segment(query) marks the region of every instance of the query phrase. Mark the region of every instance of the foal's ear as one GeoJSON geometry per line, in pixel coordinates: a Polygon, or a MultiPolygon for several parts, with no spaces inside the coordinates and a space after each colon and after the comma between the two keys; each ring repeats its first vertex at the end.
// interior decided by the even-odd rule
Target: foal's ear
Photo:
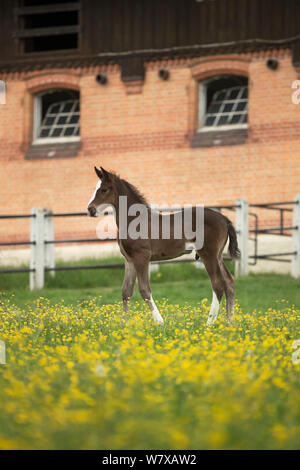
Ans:
{"type": "Polygon", "coordinates": [[[107,171],[102,167],[101,168],[100,166],[101,170],[103,177],[104,177],[108,180],[110,180],[110,173],[107,171]]]}
{"type": "Polygon", "coordinates": [[[101,179],[103,178],[103,174],[102,174],[101,170],[99,170],[95,165],[94,169],[98,177],[101,179]]]}

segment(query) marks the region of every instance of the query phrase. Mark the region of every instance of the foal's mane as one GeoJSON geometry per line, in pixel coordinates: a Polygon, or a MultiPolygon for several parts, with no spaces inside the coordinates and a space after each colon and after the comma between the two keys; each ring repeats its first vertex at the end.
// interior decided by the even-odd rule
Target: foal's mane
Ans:
{"type": "Polygon", "coordinates": [[[112,174],[118,191],[119,193],[123,193],[124,190],[126,194],[133,199],[135,203],[145,204],[148,208],[149,207],[149,203],[148,202],[142,193],[135,186],[124,179],[120,178],[117,174],[111,172],[110,174],[112,174]]]}

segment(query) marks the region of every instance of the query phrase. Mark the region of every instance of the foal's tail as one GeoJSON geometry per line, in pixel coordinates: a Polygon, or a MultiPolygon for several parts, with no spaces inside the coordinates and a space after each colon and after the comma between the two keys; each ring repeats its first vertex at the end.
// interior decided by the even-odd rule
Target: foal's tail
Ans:
{"type": "MultiPolygon", "coordinates": [[[[238,245],[236,231],[232,223],[227,217],[223,216],[226,220],[228,229],[229,243],[229,251],[230,255],[233,260],[237,260],[240,259],[241,253],[238,247],[238,245]]],[[[197,252],[194,259],[198,260],[200,258],[197,252]]]]}
{"type": "Polygon", "coordinates": [[[228,226],[229,246],[229,252],[231,256],[232,259],[240,259],[241,254],[239,249],[237,240],[236,231],[232,223],[228,218],[227,221],[228,226]]]}

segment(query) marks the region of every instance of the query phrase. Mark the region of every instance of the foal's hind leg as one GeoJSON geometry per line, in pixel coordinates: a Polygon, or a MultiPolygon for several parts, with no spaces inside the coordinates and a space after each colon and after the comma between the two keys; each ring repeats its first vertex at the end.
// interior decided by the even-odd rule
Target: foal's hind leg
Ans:
{"type": "Polygon", "coordinates": [[[124,313],[126,314],[128,313],[128,309],[129,301],[133,293],[135,283],[136,279],[136,271],[134,265],[125,259],[125,274],[123,283],[122,287],[123,309],[124,313]]]}
{"type": "Polygon", "coordinates": [[[213,291],[213,297],[211,306],[207,322],[207,325],[212,325],[216,322],[219,310],[220,303],[225,289],[225,283],[220,267],[219,263],[217,258],[204,258],[203,261],[206,269],[210,278],[213,291]]]}
{"type": "Polygon", "coordinates": [[[221,269],[225,282],[226,307],[227,317],[227,321],[229,322],[232,320],[234,312],[234,278],[225,265],[223,259],[220,260],[220,265],[221,269]]]}
{"type": "Polygon", "coordinates": [[[143,263],[140,262],[135,264],[136,271],[137,273],[139,290],[142,297],[145,301],[149,307],[152,313],[153,319],[155,323],[163,325],[164,321],[152,297],[149,279],[149,262],[143,263]]]}

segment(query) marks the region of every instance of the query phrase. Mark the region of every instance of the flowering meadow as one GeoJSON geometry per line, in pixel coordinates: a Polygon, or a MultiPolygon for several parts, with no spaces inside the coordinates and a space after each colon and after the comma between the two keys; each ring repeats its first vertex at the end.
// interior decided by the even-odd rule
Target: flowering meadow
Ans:
{"type": "Polygon", "coordinates": [[[151,315],[142,303],[133,303],[128,323],[123,322],[121,303],[104,304],[99,297],[77,305],[67,305],[62,301],[53,306],[46,298],[40,297],[29,307],[14,306],[12,296],[4,296],[0,304],[0,339],[6,344],[6,364],[0,365],[0,449],[293,449],[299,447],[300,423],[299,377],[300,366],[294,342],[300,338],[299,325],[300,311],[283,299],[277,302],[277,307],[264,310],[244,311],[236,304],[234,324],[227,326],[223,306],[215,327],[205,327],[210,304],[207,298],[195,305],[170,303],[166,298],[157,302],[165,321],[163,328],[153,324],[151,315]]]}

